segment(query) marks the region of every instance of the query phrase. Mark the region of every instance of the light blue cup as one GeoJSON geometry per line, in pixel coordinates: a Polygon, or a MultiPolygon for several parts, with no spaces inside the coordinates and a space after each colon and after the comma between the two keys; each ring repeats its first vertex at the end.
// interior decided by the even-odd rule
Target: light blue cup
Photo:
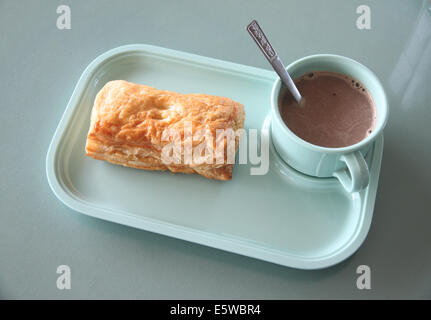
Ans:
{"type": "Polygon", "coordinates": [[[305,57],[294,62],[286,68],[293,79],[312,71],[330,71],[342,73],[360,81],[371,95],[376,106],[377,120],[375,129],[368,137],[353,145],[341,148],[330,148],[314,145],[296,136],[284,123],[279,112],[279,97],[281,86],[281,82],[279,78],[274,83],[271,95],[271,131],[274,147],[279,154],[290,166],[307,175],[319,177],[336,177],[348,192],[358,192],[367,186],[369,181],[369,174],[368,167],[364,159],[373,142],[382,132],[386,124],[388,116],[388,103],[383,87],[375,74],[366,67],[352,59],[337,55],[319,54],[305,57]]]}

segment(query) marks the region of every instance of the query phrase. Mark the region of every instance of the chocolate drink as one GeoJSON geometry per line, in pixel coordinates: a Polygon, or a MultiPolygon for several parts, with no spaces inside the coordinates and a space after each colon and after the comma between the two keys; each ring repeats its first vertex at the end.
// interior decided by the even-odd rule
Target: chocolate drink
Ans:
{"type": "Polygon", "coordinates": [[[365,138],[374,130],[376,121],[376,109],[373,101],[367,90],[356,80],[343,74],[332,72],[321,71],[317,72],[310,72],[293,80],[303,98],[300,106],[286,89],[282,90],[279,100],[279,106],[281,117],[290,130],[297,136],[306,141],[318,146],[336,148],[349,146],[357,143],[365,138]]]}

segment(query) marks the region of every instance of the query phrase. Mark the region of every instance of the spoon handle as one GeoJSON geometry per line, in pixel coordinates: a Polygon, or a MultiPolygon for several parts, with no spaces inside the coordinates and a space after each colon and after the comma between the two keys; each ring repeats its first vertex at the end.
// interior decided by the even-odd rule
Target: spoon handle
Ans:
{"type": "Polygon", "coordinates": [[[253,20],[246,28],[251,37],[252,37],[273,68],[279,76],[285,85],[292,94],[298,103],[302,98],[299,92],[290,76],[286,70],[281,60],[276,52],[270,43],[256,20],[253,20]]]}
{"type": "Polygon", "coordinates": [[[275,51],[269,41],[268,41],[266,36],[260,27],[257,21],[253,20],[247,27],[247,30],[258,46],[270,63],[278,57],[277,53],[275,51]]]}

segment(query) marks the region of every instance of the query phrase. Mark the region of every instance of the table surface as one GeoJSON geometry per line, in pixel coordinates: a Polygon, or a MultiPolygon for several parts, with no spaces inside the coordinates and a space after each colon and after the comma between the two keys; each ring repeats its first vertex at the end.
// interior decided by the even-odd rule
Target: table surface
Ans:
{"type": "Polygon", "coordinates": [[[1,111],[0,138],[2,150],[0,161],[0,298],[14,299],[127,298],[161,299],[218,298],[256,299],[323,298],[376,299],[383,298],[431,298],[431,212],[429,203],[431,175],[431,105],[431,13],[429,1],[382,0],[294,1],[192,1],[7,1],[0,1],[0,99],[1,111]],[[385,147],[372,227],[363,245],[352,257],[333,267],[315,271],[296,270],[89,217],[75,212],[62,204],[51,191],[45,175],[45,157],[52,136],[80,74],[95,57],[112,48],[129,43],[145,43],[267,69],[269,65],[244,29],[253,18],[257,19],[284,61],[289,62],[313,53],[336,53],[355,59],[371,68],[382,81],[389,97],[390,117],[385,132],[385,147]],[[59,30],[56,25],[58,5],[69,4],[71,11],[71,30],[59,30]],[[59,290],[56,285],[58,265],[68,265],[71,269],[71,290],[59,290]],[[368,265],[371,270],[371,290],[359,290],[356,285],[358,265],[368,265]],[[370,6],[371,29],[358,29],[356,22],[360,15],[355,11],[362,4],[370,6]]]}

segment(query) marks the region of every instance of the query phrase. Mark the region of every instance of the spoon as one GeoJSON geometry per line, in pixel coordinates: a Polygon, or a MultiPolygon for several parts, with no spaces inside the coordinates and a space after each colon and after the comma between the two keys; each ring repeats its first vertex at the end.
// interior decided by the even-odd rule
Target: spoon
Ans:
{"type": "Polygon", "coordinates": [[[284,84],[288,89],[299,104],[302,98],[292,79],[289,74],[286,70],[281,60],[276,52],[270,43],[256,20],[253,20],[246,28],[250,35],[254,40],[260,49],[281,79],[284,84]]]}

